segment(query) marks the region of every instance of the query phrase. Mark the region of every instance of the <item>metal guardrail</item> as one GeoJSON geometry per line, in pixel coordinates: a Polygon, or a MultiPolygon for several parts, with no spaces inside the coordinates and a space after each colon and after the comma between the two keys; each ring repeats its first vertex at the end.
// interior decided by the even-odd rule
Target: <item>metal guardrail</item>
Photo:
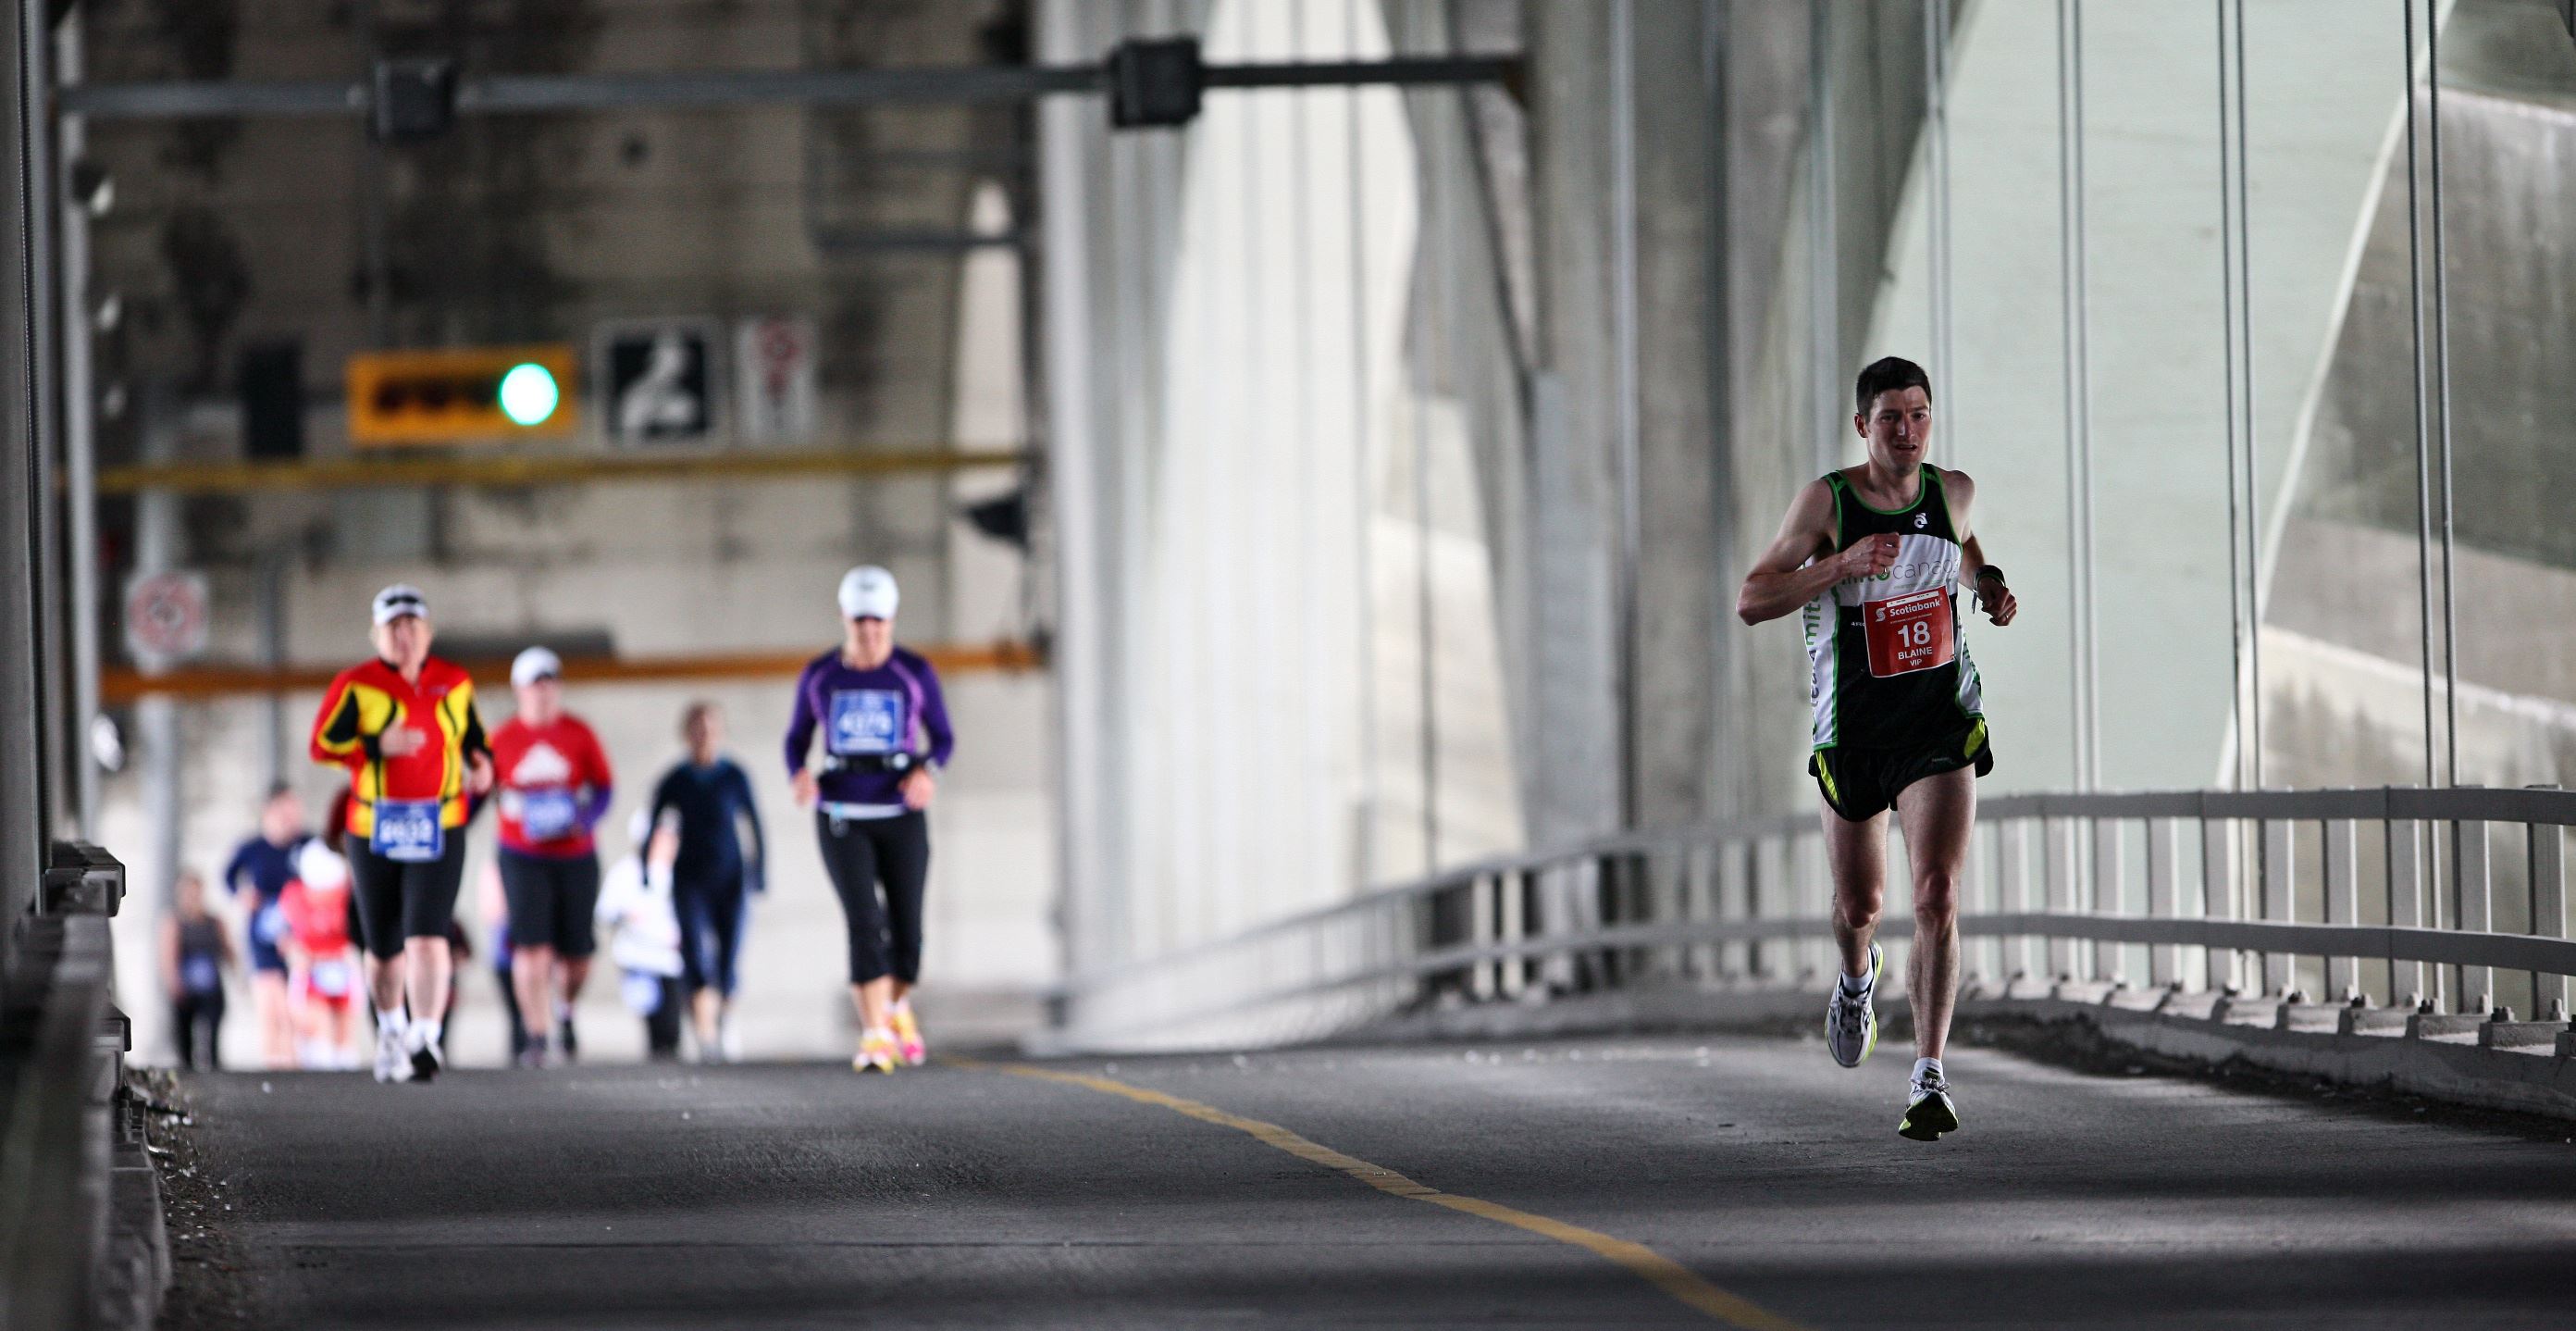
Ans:
{"type": "Polygon", "coordinates": [[[15,955],[0,994],[0,1331],[138,1324],[158,1305],[159,1290],[122,1290],[111,1277],[112,1165],[119,1148],[112,1107],[120,1082],[126,1029],[111,1000],[114,979],[109,920],[124,896],[123,866],[95,847],[56,842],[42,875],[34,911],[8,925],[15,955]]]}
{"type": "MultiPolygon", "coordinates": [[[[2576,945],[2569,937],[2563,828],[2576,824],[2576,793],[2561,789],[2391,788],[2008,796],[1983,803],[1961,896],[1963,948],[1972,979],[2134,984],[2507,1020],[2518,1010],[2564,1024],[2576,945]]],[[[1794,815],[1681,831],[1608,836],[1565,848],[1474,863],[1159,957],[1079,975],[1060,990],[1056,1044],[1068,1048],[1178,1047],[1311,1040],[1433,1002],[1523,1001],[1653,979],[1749,986],[1821,983],[1831,964],[1829,883],[1816,816],[1794,815]]],[[[1891,853],[1885,938],[1911,933],[1902,850],[1891,853]]]]}

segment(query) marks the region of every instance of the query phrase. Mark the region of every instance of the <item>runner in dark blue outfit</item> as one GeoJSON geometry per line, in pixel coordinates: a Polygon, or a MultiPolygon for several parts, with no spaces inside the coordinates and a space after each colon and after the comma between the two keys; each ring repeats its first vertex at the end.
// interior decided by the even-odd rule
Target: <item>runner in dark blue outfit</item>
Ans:
{"type": "Polygon", "coordinates": [[[898,1059],[914,1066],[926,1061],[926,1048],[908,998],[919,976],[922,945],[922,908],[929,858],[926,810],[935,794],[935,777],[953,753],[953,735],[936,675],[925,659],[894,644],[893,627],[899,592],[890,572],[865,565],[846,574],[838,593],[844,636],[843,644],[809,662],[799,681],[786,742],[786,761],[799,803],[815,806],[822,855],[846,914],[852,994],[864,1030],[853,1068],[890,1073],[898,1059]],[[809,767],[809,753],[818,729],[823,733],[823,756],[809,767]]]}
{"type": "Polygon", "coordinates": [[[684,714],[683,733],[691,755],[660,778],[650,807],[651,826],[662,827],[666,816],[676,817],[679,846],[673,869],[673,904],[682,932],[683,983],[691,993],[692,1022],[701,1061],[720,1062],[739,1056],[730,1018],[731,1002],[737,986],[736,962],[745,928],[749,896],[764,890],[764,838],[751,785],[742,767],[720,753],[723,737],[722,715],[711,702],[693,702],[684,714]],[[750,853],[745,853],[743,831],[747,827],[750,853]]]}
{"type": "Polygon", "coordinates": [[[271,787],[261,810],[259,832],[240,843],[221,875],[221,885],[236,899],[246,898],[245,953],[251,962],[254,1011],[261,1035],[262,1054],[268,1069],[284,1069],[296,1066],[296,1022],[288,986],[288,963],[279,948],[287,929],[279,901],[288,883],[296,877],[295,854],[308,838],[302,806],[292,787],[281,781],[271,787]]]}

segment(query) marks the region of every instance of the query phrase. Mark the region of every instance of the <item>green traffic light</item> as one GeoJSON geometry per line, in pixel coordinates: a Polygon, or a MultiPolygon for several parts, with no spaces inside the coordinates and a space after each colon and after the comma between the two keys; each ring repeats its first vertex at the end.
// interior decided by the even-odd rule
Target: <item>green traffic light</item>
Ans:
{"type": "Polygon", "coordinates": [[[560,404],[560,389],[553,374],[544,366],[531,362],[515,365],[502,378],[499,388],[499,404],[504,414],[515,424],[529,428],[543,423],[554,414],[560,404]]]}

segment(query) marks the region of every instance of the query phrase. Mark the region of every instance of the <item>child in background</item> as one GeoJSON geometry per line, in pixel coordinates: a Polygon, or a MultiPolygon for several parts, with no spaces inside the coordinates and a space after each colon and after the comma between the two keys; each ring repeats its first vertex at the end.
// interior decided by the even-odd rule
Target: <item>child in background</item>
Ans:
{"type": "Polygon", "coordinates": [[[359,1066],[353,999],[360,985],[349,926],[351,880],[346,860],[319,841],[306,841],[296,855],[297,877],[288,884],[279,901],[288,925],[285,951],[290,964],[290,985],[298,1018],[297,1051],[300,1064],[307,1069],[348,1070],[359,1066]]]}
{"type": "Polygon", "coordinates": [[[162,980],[172,1005],[172,1017],[179,1058],[182,1068],[215,1070],[220,1067],[218,1034],[225,1010],[224,972],[237,968],[237,959],[228,933],[206,907],[203,882],[195,870],[181,870],[173,885],[173,912],[162,920],[160,945],[162,980]]]}
{"type": "Polygon", "coordinates": [[[649,1056],[658,1062],[678,1059],[683,1013],[687,996],[682,980],[681,936],[672,900],[672,871],[679,847],[676,828],[655,828],[649,809],[639,809],[629,827],[634,849],[606,869],[595,916],[597,924],[614,931],[610,955],[622,972],[622,992],[630,1008],[646,1022],[649,1056]]]}

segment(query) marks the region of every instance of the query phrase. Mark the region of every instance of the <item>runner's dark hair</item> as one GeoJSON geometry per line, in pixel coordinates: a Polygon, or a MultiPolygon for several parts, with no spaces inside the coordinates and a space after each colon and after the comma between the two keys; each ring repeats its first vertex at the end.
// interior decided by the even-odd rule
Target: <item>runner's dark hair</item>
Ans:
{"type": "Polygon", "coordinates": [[[1882,393],[1917,387],[1924,389],[1928,401],[1931,391],[1928,375],[1919,365],[1905,358],[1890,356],[1871,363],[1859,373],[1856,386],[1856,411],[1866,414],[1876,397],[1882,393]]]}

